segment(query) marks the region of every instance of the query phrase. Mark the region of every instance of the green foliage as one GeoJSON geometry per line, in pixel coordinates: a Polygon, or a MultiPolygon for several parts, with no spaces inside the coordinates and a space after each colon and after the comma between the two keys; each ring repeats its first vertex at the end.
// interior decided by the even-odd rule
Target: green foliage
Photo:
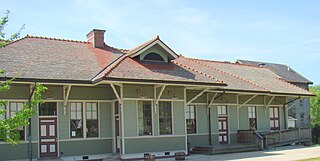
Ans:
{"type": "Polygon", "coordinates": [[[313,127],[318,126],[320,126],[320,85],[315,85],[317,86],[312,86],[310,87],[310,91],[316,95],[315,97],[311,97],[310,101],[311,119],[312,125],[313,127]]]}
{"type": "MultiPolygon", "coordinates": [[[[21,25],[23,26],[21,27],[20,28],[17,32],[12,34],[9,38],[6,38],[6,34],[5,34],[4,30],[7,25],[9,21],[9,12],[10,14],[9,10],[7,10],[4,17],[1,18],[0,23],[0,48],[4,47],[6,45],[10,42],[16,40],[20,38],[21,31],[25,28],[25,25],[21,25]]],[[[1,71],[0,73],[1,75],[1,71]]]]}
{"type": "MultiPolygon", "coordinates": [[[[41,99],[41,95],[47,88],[42,85],[38,83],[37,82],[34,88],[33,95],[29,101],[23,104],[22,110],[18,111],[13,117],[0,120],[0,140],[4,140],[6,142],[13,144],[18,144],[19,142],[19,138],[20,136],[18,131],[16,130],[19,128],[29,125],[29,120],[36,112],[35,108],[44,101],[41,99]]],[[[6,84],[5,86],[9,85],[10,87],[10,84],[3,83],[0,85],[0,89],[3,91],[7,91],[8,90],[2,88],[2,84],[6,84]]],[[[0,110],[0,115],[4,116],[6,112],[5,110],[0,110]]],[[[6,101],[4,100],[3,99],[2,104],[2,105],[6,105],[6,101]]]]}

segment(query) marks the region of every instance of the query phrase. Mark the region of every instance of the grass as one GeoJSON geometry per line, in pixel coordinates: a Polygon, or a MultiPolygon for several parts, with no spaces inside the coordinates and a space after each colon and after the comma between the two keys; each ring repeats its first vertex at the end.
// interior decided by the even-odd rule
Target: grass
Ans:
{"type": "Polygon", "coordinates": [[[308,158],[310,159],[306,159],[298,160],[299,161],[320,161],[320,158],[308,158]]]}

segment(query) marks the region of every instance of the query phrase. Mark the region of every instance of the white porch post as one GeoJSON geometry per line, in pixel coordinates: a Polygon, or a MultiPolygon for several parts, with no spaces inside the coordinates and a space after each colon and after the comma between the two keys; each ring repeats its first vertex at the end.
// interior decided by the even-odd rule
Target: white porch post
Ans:
{"type": "Polygon", "coordinates": [[[123,107],[124,109],[123,104],[123,86],[122,84],[118,84],[118,85],[120,88],[120,95],[118,92],[115,86],[115,84],[111,83],[110,84],[111,88],[112,88],[114,93],[116,96],[120,106],[120,118],[121,122],[120,120],[121,128],[121,154],[124,155],[125,153],[124,135],[124,116],[123,107]]]}

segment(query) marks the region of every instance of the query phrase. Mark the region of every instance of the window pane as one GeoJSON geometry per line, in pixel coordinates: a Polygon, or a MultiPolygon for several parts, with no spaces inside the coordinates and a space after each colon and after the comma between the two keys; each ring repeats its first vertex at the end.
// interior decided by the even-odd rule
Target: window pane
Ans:
{"type": "Polygon", "coordinates": [[[172,124],[171,107],[171,102],[159,102],[159,115],[160,135],[167,134],[172,134],[172,124]]]}
{"type": "Polygon", "coordinates": [[[274,126],[274,120],[270,120],[270,127],[273,128],[274,126]]]}
{"type": "Polygon", "coordinates": [[[221,115],[222,113],[221,106],[217,106],[218,110],[218,115],[221,115]]]}
{"type": "Polygon", "coordinates": [[[47,125],[41,125],[40,132],[42,137],[43,136],[47,136],[46,131],[47,133],[47,127],[46,129],[47,125]]]}
{"type": "Polygon", "coordinates": [[[57,103],[55,102],[46,102],[42,104],[41,104],[39,108],[39,116],[56,116],[57,114],[57,103]]]}
{"type": "Polygon", "coordinates": [[[274,117],[273,108],[269,108],[269,112],[270,118],[273,118],[274,117]]]}
{"type": "Polygon", "coordinates": [[[279,117],[278,110],[278,108],[274,108],[274,117],[277,118],[279,117]]]}

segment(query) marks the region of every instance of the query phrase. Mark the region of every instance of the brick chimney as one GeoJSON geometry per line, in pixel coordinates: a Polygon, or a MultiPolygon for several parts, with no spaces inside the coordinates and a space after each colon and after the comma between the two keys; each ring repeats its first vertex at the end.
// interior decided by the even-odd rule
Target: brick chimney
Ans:
{"type": "Polygon", "coordinates": [[[93,29],[93,30],[89,32],[86,36],[87,37],[87,41],[91,43],[95,48],[103,48],[105,44],[104,43],[104,36],[105,30],[93,29]]]}

